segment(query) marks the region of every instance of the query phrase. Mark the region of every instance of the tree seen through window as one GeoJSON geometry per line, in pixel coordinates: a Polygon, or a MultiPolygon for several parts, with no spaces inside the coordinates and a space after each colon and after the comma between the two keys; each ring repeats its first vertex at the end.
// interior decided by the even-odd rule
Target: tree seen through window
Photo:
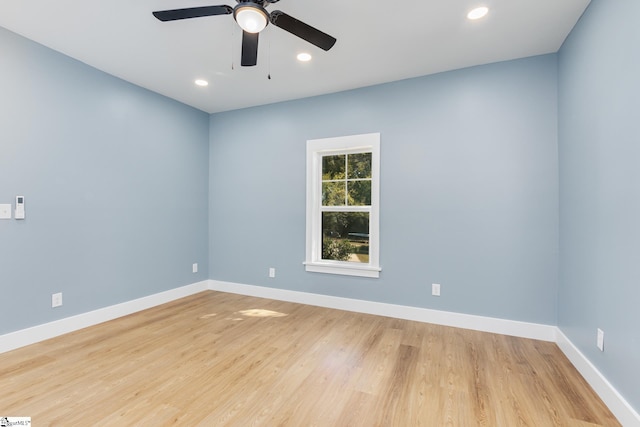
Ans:
{"type": "Polygon", "coordinates": [[[322,157],[322,259],[364,263],[369,263],[369,225],[371,201],[371,170],[372,152],[346,154],[326,155],[322,157]]]}

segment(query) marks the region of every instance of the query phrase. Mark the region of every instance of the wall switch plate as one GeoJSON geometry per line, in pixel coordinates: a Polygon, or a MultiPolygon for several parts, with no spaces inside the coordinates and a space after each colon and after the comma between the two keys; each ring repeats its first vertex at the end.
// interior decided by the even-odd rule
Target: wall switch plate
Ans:
{"type": "Polygon", "coordinates": [[[604,333],[602,330],[598,328],[597,331],[597,342],[596,344],[598,348],[600,351],[604,351],[604,333]]]}
{"type": "Polygon", "coordinates": [[[197,273],[198,271],[198,263],[193,263],[192,266],[192,271],[193,273],[197,273]]]}
{"type": "Polygon", "coordinates": [[[275,268],[269,268],[269,277],[271,278],[275,278],[275,273],[276,275],[275,268]]]}
{"type": "Polygon", "coordinates": [[[440,296],[440,291],[441,285],[439,284],[434,284],[436,283],[432,284],[432,296],[440,296]]]}
{"type": "Polygon", "coordinates": [[[56,294],[52,294],[52,308],[62,306],[62,293],[54,293],[56,294]]]}
{"type": "Polygon", "coordinates": [[[0,204],[0,219],[10,219],[12,218],[11,213],[12,209],[12,205],[10,204],[0,204]]]}

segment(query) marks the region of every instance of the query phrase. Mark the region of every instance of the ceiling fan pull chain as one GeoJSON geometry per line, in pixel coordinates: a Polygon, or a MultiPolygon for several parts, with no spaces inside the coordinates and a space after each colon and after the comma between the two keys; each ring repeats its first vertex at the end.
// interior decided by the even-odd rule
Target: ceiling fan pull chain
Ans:
{"type": "Polygon", "coordinates": [[[267,37],[268,39],[268,80],[271,80],[270,70],[271,68],[271,33],[270,35],[271,30],[269,28],[267,37]]]}
{"type": "Polygon", "coordinates": [[[233,40],[234,42],[235,33],[234,28],[235,30],[235,24],[234,26],[232,22],[231,25],[231,34],[230,41],[231,47],[230,51],[231,55],[231,68],[232,72],[235,69],[234,66],[235,50],[233,40]]]}

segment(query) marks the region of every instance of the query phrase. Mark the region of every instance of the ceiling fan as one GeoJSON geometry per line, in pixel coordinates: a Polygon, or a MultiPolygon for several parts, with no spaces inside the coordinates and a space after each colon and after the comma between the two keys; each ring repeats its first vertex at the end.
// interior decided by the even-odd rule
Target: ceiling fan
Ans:
{"type": "Polygon", "coordinates": [[[226,5],[207,6],[168,10],[152,12],[154,16],[162,22],[210,16],[233,14],[234,18],[243,31],[241,61],[241,66],[253,66],[257,64],[257,55],[259,32],[263,30],[269,22],[314,45],[326,51],[332,48],[336,41],[335,38],[281,11],[275,10],[269,13],[265,9],[265,4],[275,3],[280,0],[236,0],[238,4],[234,7],[226,5]]]}

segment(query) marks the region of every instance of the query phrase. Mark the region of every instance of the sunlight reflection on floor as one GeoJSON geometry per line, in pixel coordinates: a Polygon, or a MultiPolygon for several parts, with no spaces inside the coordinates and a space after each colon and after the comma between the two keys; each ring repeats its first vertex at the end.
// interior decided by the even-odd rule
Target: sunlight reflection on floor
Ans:
{"type": "MultiPolygon", "coordinates": [[[[274,317],[274,318],[287,316],[287,314],[263,309],[249,309],[236,312],[233,314],[239,314],[246,317],[274,317]]],[[[211,318],[217,316],[217,313],[212,313],[201,316],[199,319],[206,319],[211,318]]],[[[237,317],[229,317],[224,320],[232,320],[236,321],[243,320],[243,318],[237,317]]]]}
{"type": "Polygon", "coordinates": [[[248,317],[282,317],[287,316],[287,314],[268,310],[262,309],[250,309],[248,310],[239,311],[238,313],[248,317]]]}

